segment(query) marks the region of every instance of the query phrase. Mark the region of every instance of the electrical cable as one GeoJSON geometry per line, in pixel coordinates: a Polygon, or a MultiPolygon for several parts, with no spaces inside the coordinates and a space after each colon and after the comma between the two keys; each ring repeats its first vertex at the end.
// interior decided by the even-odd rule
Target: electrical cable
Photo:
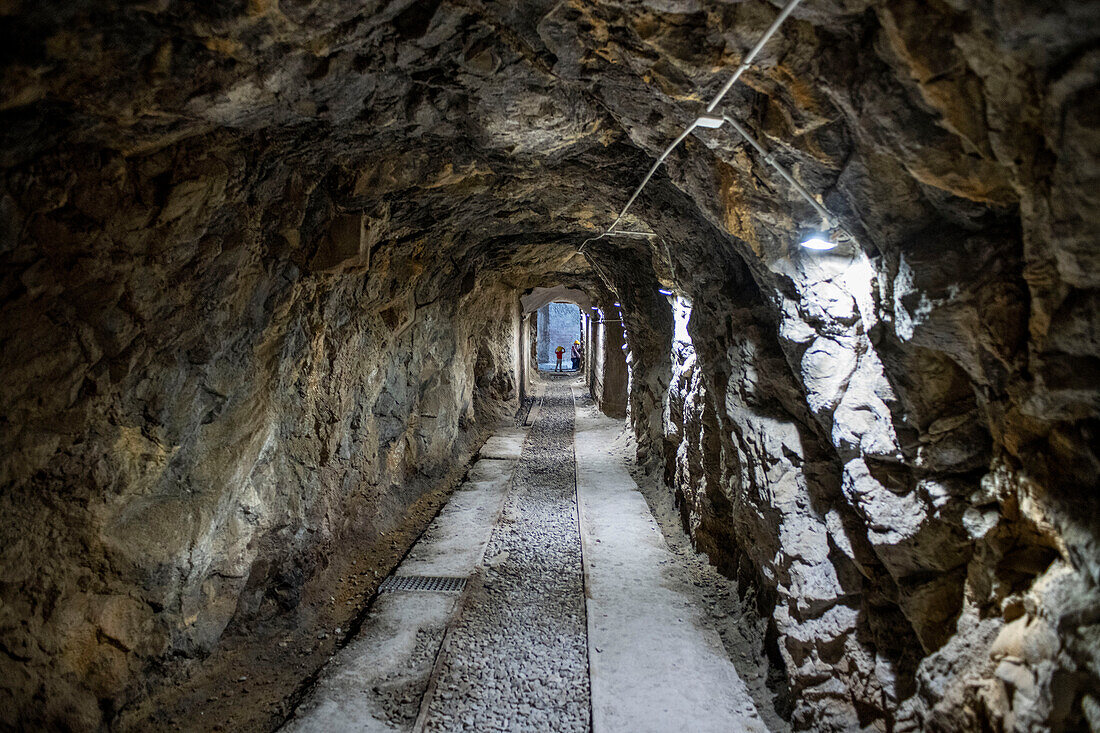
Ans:
{"type": "Polygon", "coordinates": [[[739,122],[727,115],[722,115],[725,120],[763,157],[764,161],[776,170],[806,201],[810,203],[822,218],[826,225],[831,229],[837,227],[837,219],[817,201],[802,185],[797,182],[786,168],[776,161],[773,154],[768,152],[739,122]]]}
{"type": "MultiPolygon", "coordinates": [[[[770,39],[795,8],[802,0],[790,0],[742,62],[712,100],[706,109],[707,114],[713,111],[770,39]]],[[[669,145],[653,164],[612,224],[600,237],[610,234],[620,222],[660,166],[680,143],[701,123],[697,118],[669,145]]],[[[583,248],[591,240],[587,240],[580,246],[583,248]]]]}
{"type": "Polygon", "coordinates": [[[773,22],[756,45],[745,58],[707,107],[705,112],[709,113],[713,111],[751,63],[767,42],[801,1],[802,0],[790,0],[773,22]]]}
{"type": "Polygon", "coordinates": [[[673,141],[658,158],[653,164],[642,181],[633,193],[620,213],[612,224],[605,233],[610,234],[619,223],[652,177],[656,171],[672,152],[695,128],[698,124],[697,121],[693,121],[684,132],[673,141]]]}

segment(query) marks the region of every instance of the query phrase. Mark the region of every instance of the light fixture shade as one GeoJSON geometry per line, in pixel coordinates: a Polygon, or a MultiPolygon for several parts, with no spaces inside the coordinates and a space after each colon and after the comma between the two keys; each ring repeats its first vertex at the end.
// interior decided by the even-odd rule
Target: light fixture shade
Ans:
{"type": "Polygon", "coordinates": [[[719,116],[709,115],[701,115],[695,122],[695,126],[710,129],[716,129],[721,127],[724,123],[724,118],[719,116]]]}
{"type": "Polygon", "coordinates": [[[808,249],[819,250],[830,250],[836,247],[838,245],[830,239],[824,238],[818,235],[815,235],[801,242],[801,246],[808,249]]]}

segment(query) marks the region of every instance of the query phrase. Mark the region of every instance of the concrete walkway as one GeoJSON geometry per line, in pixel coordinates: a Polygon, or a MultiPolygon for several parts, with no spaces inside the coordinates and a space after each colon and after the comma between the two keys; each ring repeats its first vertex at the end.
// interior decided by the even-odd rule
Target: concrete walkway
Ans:
{"type": "Polygon", "coordinates": [[[622,422],[605,417],[592,408],[579,410],[576,421],[577,492],[580,511],[587,596],[588,635],[594,733],[637,733],[688,730],[698,733],[760,732],[767,730],[744,683],[740,679],[705,611],[682,588],[677,556],[671,553],[636,484],[622,465],[607,449],[622,429],[622,422]]]}
{"type": "Polygon", "coordinates": [[[685,587],[678,557],[669,551],[645,501],[620,460],[606,450],[623,426],[582,403],[575,420],[569,383],[559,378],[544,381],[547,396],[531,414],[532,430],[508,429],[488,441],[467,478],[394,575],[470,578],[464,593],[405,591],[381,593],[357,637],[331,661],[284,731],[482,731],[591,730],[595,733],[681,731],[763,732],[767,730],[701,606],[685,587]]]}
{"type": "MultiPolygon", "coordinates": [[[[358,636],[328,663],[317,684],[283,730],[301,732],[339,732],[376,733],[413,730],[447,630],[458,612],[461,595],[450,593],[399,591],[379,594],[358,636]]],[[[468,578],[480,567],[492,529],[497,524],[523,442],[523,429],[500,431],[485,447],[465,480],[393,575],[468,578]]]]}

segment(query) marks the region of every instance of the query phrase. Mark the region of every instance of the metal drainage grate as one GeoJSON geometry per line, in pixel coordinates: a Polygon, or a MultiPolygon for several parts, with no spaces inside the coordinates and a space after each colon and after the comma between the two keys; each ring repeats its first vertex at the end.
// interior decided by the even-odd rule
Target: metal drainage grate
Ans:
{"type": "Polygon", "coordinates": [[[468,579],[459,577],[407,576],[390,576],[385,579],[379,588],[379,592],[408,591],[429,592],[460,593],[465,587],[468,579]]]}

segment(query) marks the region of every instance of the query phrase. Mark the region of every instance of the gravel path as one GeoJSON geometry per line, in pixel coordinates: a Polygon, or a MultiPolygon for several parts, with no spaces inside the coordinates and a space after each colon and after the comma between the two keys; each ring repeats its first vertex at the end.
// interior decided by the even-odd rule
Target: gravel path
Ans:
{"type": "Polygon", "coordinates": [[[449,636],[434,695],[429,704],[425,724],[427,731],[589,731],[590,697],[581,550],[575,500],[575,468],[573,450],[573,403],[566,383],[547,380],[546,394],[537,420],[528,433],[513,488],[506,501],[500,524],[494,530],[486,552],[485,582],[472,588],[461,618],[449,636]]]}

